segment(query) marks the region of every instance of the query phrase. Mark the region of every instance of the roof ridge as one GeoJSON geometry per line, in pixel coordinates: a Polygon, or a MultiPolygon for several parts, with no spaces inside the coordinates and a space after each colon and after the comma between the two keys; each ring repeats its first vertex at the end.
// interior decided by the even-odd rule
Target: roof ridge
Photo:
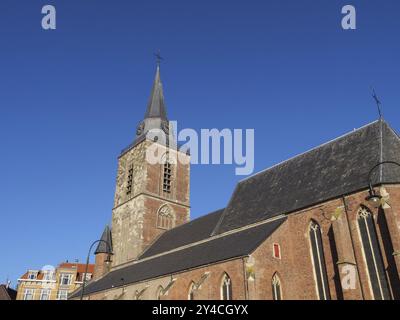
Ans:
{"type": "MultiPolygon", "coordinates": [[[[319,149],[336,141],[355,133],[360,131],[381,121],[382,120],[376,120],[374,121],[369,123],[358,128],[348,132],[340,136],[321,144],[306,151],[289,158],[285,160],[275,164],[252,175],[249,176],[239,181],[238,184],[239,184],[257,176],[258,175],[284,164],[295,159],[305,155],[311,152],[319,149]]],[[[382,122],[386,123],[383,119],[382,122]]]]}

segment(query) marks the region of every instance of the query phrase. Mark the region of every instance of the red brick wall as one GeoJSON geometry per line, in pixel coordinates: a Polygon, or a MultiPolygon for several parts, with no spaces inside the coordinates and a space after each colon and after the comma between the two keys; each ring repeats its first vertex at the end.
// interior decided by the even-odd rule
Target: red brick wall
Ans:
{"type": "MultiPolygon", "coordinates": [[[[333,200],[317,206],[295,213],[289,214],[287,220],[263,243],[251,254],[254,264],[254,280],[246,281],[244,259],[240,258],[203,267],[172,275],[177,280],[163,299],[187,299],[191,281],[198,282],[205,272],[209,272],[209,276],[194,294],[195,299],[211,299],[216,300],[220,298],[220,289],[222,276],[226,272],[232,280],[234,299],[272,299],[272,278],[275,273],[279,275],[282,287],[283,299],[318,299],[317,294],[310,248],[309,235],[308,231],[311,220],[317,221],[321,228],[324,254],[326,265],[330,295],[332,299],[373,299],[357,223],[357,213],[362,205],[368,207],[373,214],[385,267],[388,271],[388,277],[395,299],[399,294],[399,255],[393,256],[393,252],[398,253],[400,249],[400,188],[396,186],[387,186],[389,207],[378,213],[378,209],[371,208],[366,200],[368,192],[361,192],[342,198],[333,200]],[[354,264],[357,276],[355,289],[342,290],[338,262],[343,263],[354,264]],[[273,257],[273,243],[280,244],[281,260],[273,257]],[[384,217],[386,222],[381,222],[384,217]]],[[[159,208],[158,200],[148,199],[147,207],[154,211],[159,208]]],[[[182,210],[182,217],[184,210],[175,205],[175,211],[182,210]]],[[[156,279],[147,281],[156,285],[156,279]]],[[[155,221],[148,220],[149,224],[154,225],[155,221]]],[[[149,239],[155,235],[149,234],[149,239]]]]}

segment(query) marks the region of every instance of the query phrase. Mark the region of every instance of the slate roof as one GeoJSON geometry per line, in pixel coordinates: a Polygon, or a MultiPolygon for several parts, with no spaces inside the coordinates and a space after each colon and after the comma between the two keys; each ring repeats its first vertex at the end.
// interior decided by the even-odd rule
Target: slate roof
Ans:
{"type": "Polygon", "coordinates": [[[152,89],[148,103],[147,108],[145,115],[145,118],[160,118],[167,121],[167,117],[164,99],[163,89],[160,74],[160,69],[157,65],[156,73],[152,89]]]}
{"type": "Polygon", "coordinates": [[[206,239],[210,236],[221,216],[223,209],[211,213],[184,224],[170,230],[164,233],[141,255],[139,259],[150,257],[173,249],[206,239]]]}
{"type": "Polygon", "coordinates": [[[107,224],[104,230],[100,239],[102,241],[98,243],[98,245],[95,251],[95,254],[104,253],[108,253],[112,252],[112,242],[111,231],[108,225],[107,224]]]}
{"type": "MultiPolygon", "coordinates": [[[[147,259],[141,260],[126,267],[111,272],[100,279],[89,283],[85,289],[85,294],[89,294],[107,289],[158,277],[171,274],[221,261],[244,256],[250,254],[267,238],[287,219],[283,217],[279,219],[240,231],[223,236],[211,238],[207,241],[182,249],[147,259]]],[[[79,297],[79,291],[76,291],[70,298],[79,297]]]]}
{"type": "Polygon", "coordinates": [[[11,288],[6,285],[1,284],[0,287],[0,300],[16,300],[17,292],[17,291],[11,288]]]}
{"type": "MultiPolygon", "coordinates": [[[[218,234],[273,217],[277,215],[289,213],[324,201],[367,188],[368,184],[368,174],[371,168],[383,160],[400,161],[400,138],[382,119],[368,125],[279,164],[246,179],[239,183],[213,234],[218,234]]],[[[393,165],[385,165],[375,172],[373,182],[378,183],[392,183],[400,181],[400,168],[393,165]]]]}

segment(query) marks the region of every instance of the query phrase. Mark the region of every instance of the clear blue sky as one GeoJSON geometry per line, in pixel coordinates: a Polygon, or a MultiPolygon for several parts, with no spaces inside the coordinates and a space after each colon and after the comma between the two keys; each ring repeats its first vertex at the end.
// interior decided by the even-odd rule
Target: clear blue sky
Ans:
{"type": "MultiPolygon", "coordinates": [[[[43,1],[0,0],[0,228],[0,283],[8,276],[16,283],[16,279],[28,268],[38,268],[47,264],[55,265],[65,260],[84,259],[90,243],[99,237],[105,224],[110,222],[118,153],[133,140],[136,125],[143,117],[155,70],[153,52],[160,48],[165,60],[161,67],[169,117],[187,128],[255,128],[255,165],[257,171],[302,152],[376,119],[377,113],[368,88],[374,85],[383,102],[384,116],[395,129],[400,130],[399,34],[400,28],[400,2],[396,0],[341,1],[325,0],[194,1],[50,0],[43,1]],[[57,31],[41,30],[41,6],[52,3],[57,8],[57,31]],[[357,10],[357,31],[341,30],[341,7],[346,4],[354,4],[357,10]]],[[[235,176],[233,166],[192,166],[191,189],[192,218],[226,205],[235,185],[242,177],[235,176]]]]}

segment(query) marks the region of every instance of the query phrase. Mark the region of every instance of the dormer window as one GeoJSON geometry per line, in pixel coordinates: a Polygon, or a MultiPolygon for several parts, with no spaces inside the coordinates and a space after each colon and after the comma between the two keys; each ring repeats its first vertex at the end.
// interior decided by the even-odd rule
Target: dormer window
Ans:
{"type": "Polygon", "coordinates": [[[32,280],[36,280],[37,278],[37,272],[34,272],[32,271],[28,273],[28,279],[32,280]]]}
{"type": "Polygon", "coordinates": [[[72,278],[72,274],[64,273],[65,274],[61,274],[60,279],[60,284],[64,286],[69,285],[71,284],[72,278]]]}

